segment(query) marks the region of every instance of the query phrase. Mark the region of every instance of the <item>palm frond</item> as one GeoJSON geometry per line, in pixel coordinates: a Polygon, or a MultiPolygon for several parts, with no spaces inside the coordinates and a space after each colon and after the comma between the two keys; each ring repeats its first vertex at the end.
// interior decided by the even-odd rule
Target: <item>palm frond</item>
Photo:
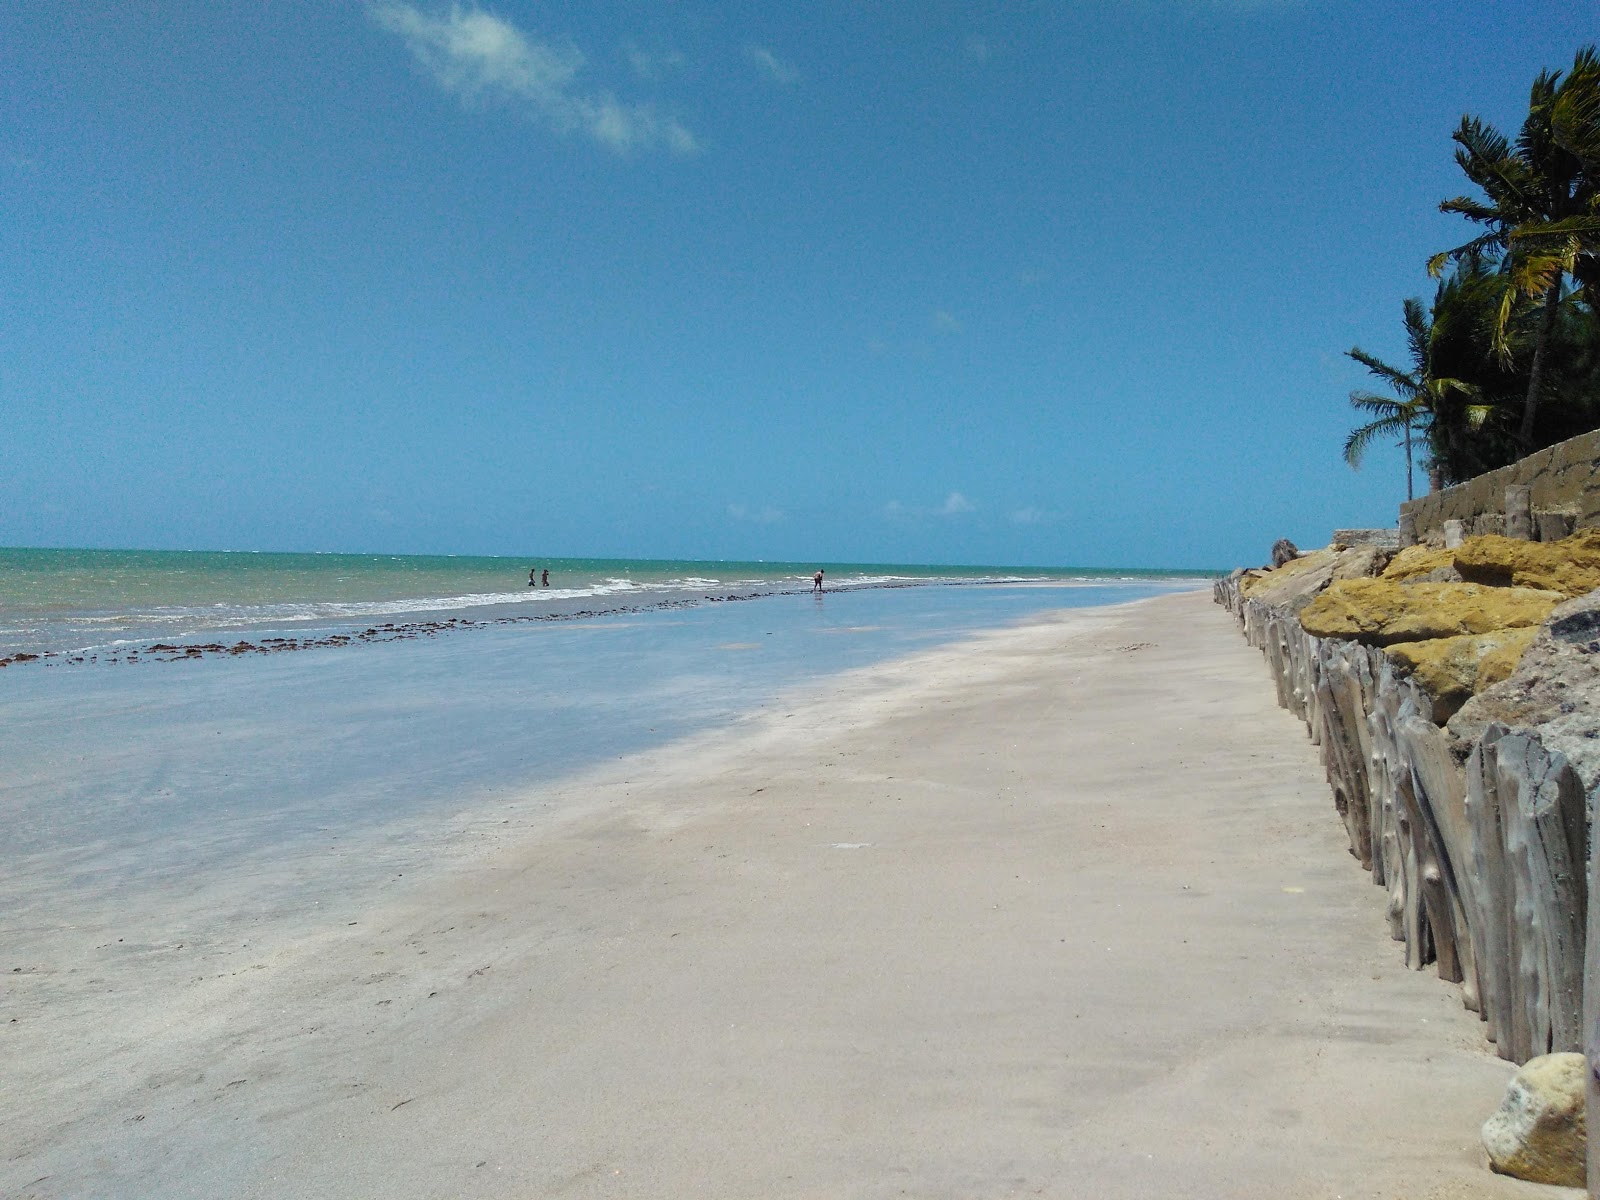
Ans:
{"type": "Polygon", "coordinates": [[[1350,393],[1349,400],[1350,405],[1359,411],[1382,415],[1384,419],[1399,419],[1403,416],[1414,414],[1412,402],[1403,401],[1393,397],[1362,390],[1355,390],[1350,393]]]}
{"type": "Polygon", "coordinates": [[[1505,232],[1495,231],[1481,236],[1450,250],[1437,253],[1429,258],[1426,268],[1431,276],[1436,278],[1441,275],[1447,265],[1486,257],[1503,248],[1505,240],[1505,232]]]}
{"type": "Polygon", "coordinates": [[[1420,379],[1425,371],[1428,355],[1428,348],[1431,332],[1428,314],[1419,298],[1408,298],[1403,301],[1403,321],[1416,377],[1420,379]]]}
{"type": "Polygon", "coordinates": [[[1519,254],[1513,261],[1510,280],[1515,289],[1530,297],[1545,295],[1552,286],[1557,286],[1565,275],[1572,270],[1577,250],[1576,240],[1569,237],[1556,243],[1556,249],[1519,254]]]}
{"type": "Polygon", "coordinates": [[[1543,240],[1570,238],[1600,238],[1600,212],[1590,212],[1545,222],[1528,222],[1508,230],[1508,238],[1516,245],[1523,246],[1543,240]]]}
{"type": "Polygon", "coordinates": [[[1403,432],[1404,427],[1403,423],[1397,426],[1388,421],[1376,421],[1353,430],[1347,437],[1343,449],[1343,458],[1354,470],[1359,468],[1369,445],[1376,438],[1390,434],[1403,432]]]}
{"type": "Polygon", "coordinates": [[[1470,179],[1484,190],[1502,211],[1526,211],[1531,208],[1528,192],[1532,181],[1525,165],[1517,161],[1506,138],[1491,126],[1475,118],[1463,117],[1461,125],[1451,137],[1463,148],[1456,153],[1457,162],[1470,179]]]}
{"type": "Polygon", "coordinates": [[[1480,395],[1482,390],[1481,386],[1458,379],[1445,377],[1432,379],[1428,382],[1430,395],[1442,398],[1447,392],[1456,392],[1468,397],[1480,395]]]}
{"type": "Polygon", "coordinates": [[[1594,48],[1590,47],[1580,52],[1567,81],[1551,110],[1551,129],[1556,142],[1592,169],[1600,162],[1600,60],[1596,60],[1594,48]]]}
{"type": "Polygon", "coordinates": [[[1388,382],[1398,390],[1408,395],[1414,394],[1421,385],[1418,380],[1356,347],[1346,352],[1347,356],[1364,366],[1374,375],[1388,382]]]}
{"type": "Polygon", "coordinates": [[[1457,214],[1480,223],[1490,223],[1500,220],[1502,216],[1499,209],[1470,197],[1460,196],[1440,201],[1439,208],[1441,212],[1457,214]]]}
{"type": "Polygon", "coordinates": [[[1509,367],[1513,359],[1513,351],[1508,333],[1516,299],[1524,294],[1521,289],[1515,286],[1508,286],[1503,290],[1490,333],[1491,347],[1504,366],[1509,367]]]}

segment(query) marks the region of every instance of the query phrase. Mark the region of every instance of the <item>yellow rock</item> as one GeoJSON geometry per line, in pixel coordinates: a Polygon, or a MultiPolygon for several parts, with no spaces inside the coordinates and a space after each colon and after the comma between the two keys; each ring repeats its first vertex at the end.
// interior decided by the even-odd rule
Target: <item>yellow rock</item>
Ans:
{"type": "Polygon", "coordinates": [[[1493,632],[1394,644],[1385,650],[1386,655],[1425,690],[1434,701],[1432,720],[1442,726],[1474,694],[1508,677],[1539,630],[1531,626],[1493,632]]]}
{"type": "Polygon", "coordinates": [[[1371,545],[1347,547],[1333,545],[1297,558],[1274,570],[1247,573],[1240,583],[1241,594],[1246,598],[1294,610],[1302,607],[1332,580],[1374,576],[1386,553],[1371,545]]]}
{"type": "Polygon", "coordinates": [[[1548,543],[1531,542],[1491,535],[1468,539],[1454,553],[1454,564],[1465,580],[1500,586],[1514,585],[1558,592],[1567,598],[1583,595],[1600,586],[1600,529],[1586,529],[1560,541],[1548,543]]]}
{"type": "Polygon", "coordinates": [[[1242,596],[1249,597],[1261,591],[1278,587],[1304,574],[1330,565],[1336,553],[1328,548],[1304,554],[1290,561],[1281,567],[1258,574],[1247,575],[1241,582],[1240,589],[1242,596]]]}
{"type": "Polygon", "coordinates": [[[1377,646],[1538,626],[1563,598],[1559,593],[1518,587],[1494,587],[1471,583],[1422,583],[1409,585],[1387,579],[1353,579],[1334,582],[1299,613],[1302,626],[1313,636],[1352,639],[1377,646]]]}
{"type": "Polygon", "coordinates": [[[1382,574],[1383,579],[1402,580],[1430,573],[1435,570],[1455,566],[1455,550],[1433,549],[1421,544],[1402,549],[1390,562],[1382,574]]]}
{"type": "Polygon", "coordinates": [[[1502,1106],[1483,1124],[1482,1139],[1493,1171],[1540,1183],[1579,1188],[1584,1186],[1587,1140],[1585,1107],[1586,1063],[1583,1054],[1569,1052],[1540,1056],[1529,1061],[1510,1079],[1502,1106]]]}

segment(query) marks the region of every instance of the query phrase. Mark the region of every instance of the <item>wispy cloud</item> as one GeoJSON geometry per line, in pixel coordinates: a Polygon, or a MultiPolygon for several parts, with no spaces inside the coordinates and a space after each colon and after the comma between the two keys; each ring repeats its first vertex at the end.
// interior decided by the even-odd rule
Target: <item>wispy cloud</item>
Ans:
{"type": "Polygon", "coordinates": [[[659,146],[680,154],[694,153],[700,146],[694,135],[675,119],[658,113],[648,104],[625,104],[605,90],[584,92],[576,84],[586,60],[576,47],[559,47],[534,40],[510,22],[476,8],[456,5],[434,16],[402,0],[373,0],[367,10],[377,26],[400,37],[416,60],[442,88],[467,103],[504,103],[518,108],[559,135],[584,135],[618,153],[659,146]]]}
{"type": "Polygon", "coordinates": [[[973,33],[965,38],[963,44],[963,51],[968,58],[979,63],[987,62],[991,55],[990,45],[986,39],[973,33]]]}
{"type": "Polygon", "coordinates": [[[1029,506],[1014,511],[1009,514],[1010,521],[1015,524],[1027,526],[1049,524],[1055,523],[1063,519],[1064,514],[1029,506]]]}
{"type": "Polygon", "coordinates": [[[784,519],[784,512],[769,506],[754,508],[741,504],[729,504],[727,511],[729,516],[736,520],[762,524],[772,524],[784,519]]]}
{"type": "Polygon", "coordinates": [[[683,67],[686,58],[679,52],[671,49],[648,50],[629,43],[624,49],[625,55],[636,76],[645,81],[656,81],[683,67]]]}
{"type": "Polygon", "coordinates": [[[768,48],[755,44],[751,44],[746,46],[746,57],[774,81],[786,85],[796,82],[800,78],[798,70],[781,60],[768,48]]]}
{"type": "Polygon", "coordinates": [[[936,331],[948,334],[959,334],[962,330],[962,324],[954,315],[945,310],[935,310],[931,316],[931,324],[936,331]]]}
{"type": "Polygon", "coordinates": [[[942,504],[931,507],[921,507],[905,505],[897,499],[889,502],[883,509],[884,515],[892,519],[937,517],[951,517],[976,511],[976,506],[959,491],[951,491],[942,504]]]}
{"type": "Polygon", "coordinates": [[[946,500],[939,510],[940,515],[953,515],[975,511],[975,507],[961,492],[951,491],[946,500]]]}

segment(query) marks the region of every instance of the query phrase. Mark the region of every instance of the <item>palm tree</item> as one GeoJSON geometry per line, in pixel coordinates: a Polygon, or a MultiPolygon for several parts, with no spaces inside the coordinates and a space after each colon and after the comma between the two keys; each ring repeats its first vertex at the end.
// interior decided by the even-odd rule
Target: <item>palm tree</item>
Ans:
{"type": "Polygon", "coordinates": [[[1571,68],[1550,101],[1549,127],[1551,140],[1577,162],[1580,179],[1573,200],[1575,211],[1561,218],[1525,223],[1509,232],[1510,245],[1518,255],[1527,288],[1543,291],[1565,274],[1587,289],[1586,297],[1591,303],[1599,298],[1600,285],[1600,56],[1592,45],[1579,51],[1571,68]]]}
{"type": "Polygon", "coordinates": [[[1520,297],[1539,298],[1542,303],[1517,441],[1524,455],[1534,449],[1535,422],[1545,380],[1545,356],[1561,303],[1564,278],[1591,265],[1579,256],[1593,257],[1600,231],[1594,152],[1600,145],[1600,63],[1592,47],[1581,50],[1564,82],[1560,72],[1541,72],[1531,88],[1529,110],[1514,147],[1494,127],[1468,116],[1452,136],[1459,146],[1455,157],[1462,170],[1486,194],[1488,203],[1463,196],[1441,202],[1441,211],[1457,213],[1488,228],[1483,235],[1429,260],[1429,272],[1437,277],[1447,262],[1485,254],[1501,258],[1505,284],[1492,336],[1494,347],[1507,363],[1512,356],[1507,332],[1520,297]]]}
{"type": "MultiPolygon", "coordinates": [[[[1446,398],[1455,392],[1470,400],[1477,398],[1478,388],[1455,378],[1436,377],[1431,369],[1433,318],[1417,297],[1404,300],[1403,311],[1412,368],[1409,373],[1386,363],[1355,346],[1346,354],[1389,385],[1396,395],[1384,395],[1359,389],[1349,394],[1352,407],[1374,418],[1351,432],[1344,443],[1343,456],[1352,467],[1358,469],[1369,445],[1376,438],[1399,434],[1404,445],[1406,460],[1407,500],[1414,499],[1412,434],[1419,431],[1432,442],[1446,398]]],[[[1476,428],[1488,416],[1490,406],[1469,403],[1465,410],[1467,420],[1476,428]]]]}

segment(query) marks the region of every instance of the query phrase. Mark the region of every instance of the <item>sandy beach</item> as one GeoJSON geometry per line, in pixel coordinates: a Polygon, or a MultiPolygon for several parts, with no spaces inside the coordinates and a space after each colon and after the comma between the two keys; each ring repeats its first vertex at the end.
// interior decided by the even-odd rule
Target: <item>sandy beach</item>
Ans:
{"type": "Polygon", "coordinates": [[[1451,985],[1405,969],[1383,918],[1384,895],[1353,862],[1304,727],[1276,706],[1265,666],[1207,594],[1185,593],[1112,608],[1068,612],[841,675],[775,710],[550,784],[553,815],[497,835],[486,821],[467,850],[417,884],[396,884],[292,938],[214,948],[197,964],[171,953],[5,964],[10,980],[0,1193],[8,1196],[323,1197],[1503,1197],[1567,1194],[1490,1175],[1476,1137],[1510,1075],[1451,985]]]}

